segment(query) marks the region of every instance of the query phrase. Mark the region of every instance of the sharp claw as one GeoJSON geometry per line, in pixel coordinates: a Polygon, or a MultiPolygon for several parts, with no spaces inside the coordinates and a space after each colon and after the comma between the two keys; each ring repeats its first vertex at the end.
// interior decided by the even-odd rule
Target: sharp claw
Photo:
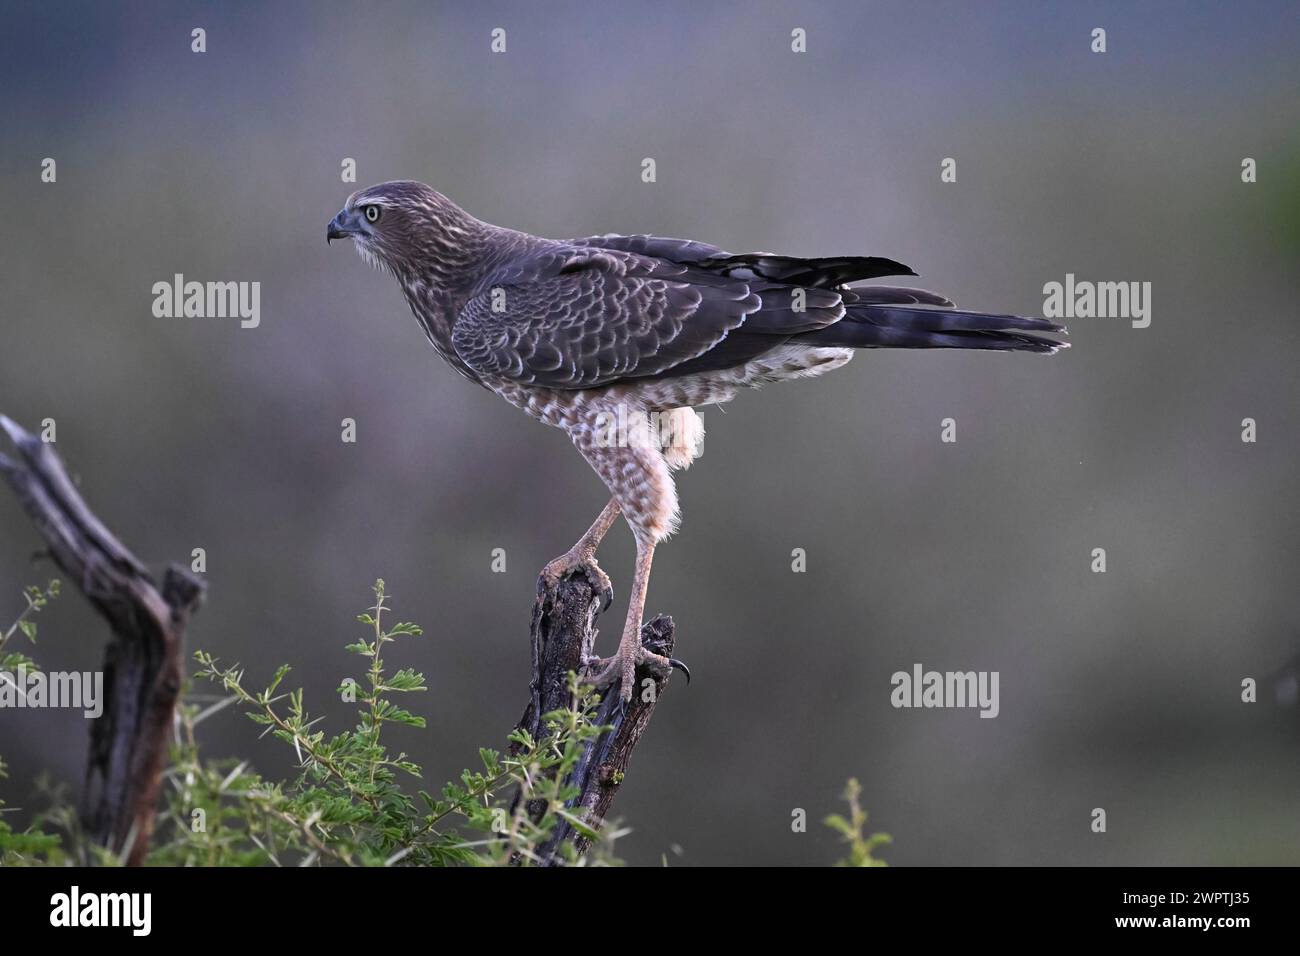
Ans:
{"type": "Polygon", "coordinates": [[[537,580],[537,593],[539,597],[544,595],[551,591],[556,590],[560,584],[560,580],[552,580],[546,569],[539,573],[537,580]]]}
{"type": "Polygon", "coordinates": [[[580,566],[594,592],[599,587],[602,601],[600,612],[603,613],[609,609],[612,604],[614,595],[612,584],[596,565],[594,559],[589,559],[589,564],[585,562],[580,566]],[[604,583],[602,588],[602,578],[604,583]]]}
{"type": "Polygon", "coordinates": [[[689,669],[685,663],[675,658],[670,657],[668,660],[671,668],[681,670],[684,674],[688,685],[690,684],[691,678],[691,674],[689,669]]]}

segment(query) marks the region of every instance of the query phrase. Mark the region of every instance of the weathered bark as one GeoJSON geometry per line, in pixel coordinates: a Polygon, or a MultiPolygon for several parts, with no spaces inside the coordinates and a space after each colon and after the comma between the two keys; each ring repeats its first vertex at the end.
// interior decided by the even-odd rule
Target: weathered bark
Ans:
{"type": "Polygon", "coordinates": [[[104,714],[93,722],[81,808],[82,823],[92,837],[123,857],[128,865],[140,865],[148,851],[176,701],[182,681],[183,632],[189,618],[201,602],[204,585],[187,570],[175,564],[167,569],[160,591],[151,574],[88,508],[52,447],[0,415],[0,424],[19,451],[21,462],[0,454],[0,469],[47,543],[50,557],[107,621],[113,635],[105,654],[104,714]]]}
{"type": "MultiPolygon", "coordinates": [[[[531,629],[533,659],[531,698],[517,727],[527,729],[536,740],[542,734],[541,715],[574,705],[568,690],[568,673],[582,670],[582,661],[593,656],[601,598],[581,571],[563,580],[555,590],[541,586],[534,608],[531,629]]],[[[569,807],[592,829],[600,828],[621,785],[632,754],[641,739],[669,678],[657,678],[647,670],[637,669],[637,690],[629,704],[622,705],[617,682],[605,691],[593,722],[612,728],[588,744],[569,781],[581,791],[569,807]],[[643,682],[648,678],[654,681],[653,693],[643,682]]],[[[560,847],[570,841],[581,855],[591,842],[562,819],[538,853],[545,866],[563,865],[560,847]]],[[[642,644],[649,650],[664,657],[670,656],[674,645],[674,624],[670,617],[660,615],[642,626],[642,644]]],[[[530,805],[527,809],[535,821],[540,817],[543,807],[530,805]]]]}

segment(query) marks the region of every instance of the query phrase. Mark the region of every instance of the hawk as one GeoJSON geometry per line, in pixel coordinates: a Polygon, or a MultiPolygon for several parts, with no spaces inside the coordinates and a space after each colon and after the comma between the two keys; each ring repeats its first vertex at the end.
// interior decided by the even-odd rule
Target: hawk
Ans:
{"type": "Polygon", "coordinates": [[[481,222],[420,181],[394,181],[356,191],[327,226],[327,240],[351,238],[362,258],[393,275],[436,352],[458,372],[536,419],[565,431],[611,493],[610,501],[574,546],[546,566],[542,578],[552,583],[580,569],[610,602],[613,589],[594,559],[598,545],[621,513],[636,542],[636,562],[628,612],[616,655],[587,663],[596,687],[619,683],[622,700],[630,699],[638,665],[662,676],[679,663],[644,650],[639,636],[655,546],[677,528],[679,512],[672,471],[686,468],[701,452],[703,429],[696,407],[729,401],[741,390],[768,383],[819,376],[847,364],[857,348],[949,348],[1054,353],[1066,343],[1040,336],[1067,330],[1042,319],[956,310],[950,300],[929,291],[885,285],[851,286],[858,281],[917,274],[897,261],[879,257],[800,258],[763,253],[733,254],[702,242],[647,235],[616,235],[556,241],[481,222]]]}

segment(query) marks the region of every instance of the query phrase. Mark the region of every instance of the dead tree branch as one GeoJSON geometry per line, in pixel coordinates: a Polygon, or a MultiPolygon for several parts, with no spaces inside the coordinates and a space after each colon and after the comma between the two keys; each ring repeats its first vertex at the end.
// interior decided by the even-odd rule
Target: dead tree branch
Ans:
{"type": "MultiPolygon", "coordinates": [[[[574,705],[569,692],[568,673],[582,670],[582,662],[593,656],[601,598],[583,573],[576,572],[565,579],[553,590],[540,584],[531,625],[533,668],[530,700],[518,725],[537,739],[542,735],[541,718],[547,713],[574,705]]],[[[606,690],[593,722],[612,728],[588,744],[569,781],[581,791],[569,808],[592,829],[600,828],[622,783],[633,752],[643,735],[668,681],[640,668],[636,673],[637,691],[627,705],[621,703],[617,682],[606,690]]],[[[581,855],[591,842],[562,819],[538,853],[546,866],[562,865],[561,846],[570,841],[581,855]]],[[[643,625],[642,642],[647,649],[668,658],[674,645],[674,625],[671,618],[661,615],[643,625]]],[[[530,805],[526,808],[534,821],[540,818],[543,807],[530,805]]]]}
{"type": "Polygon", "coordinates": [[[81,808],[83,824],[94,839],[124,857],[128,865],[140,865],[148,851],[175,706],[182,680],[183,631],[200,603],[205,585],[177,564],[168,568],[160,589],[148,571],[88,508],[52,447],[0,415],[0,425],[17,448],[20,462],[0,454],[0,469],[46,542],[51,558],[108,623],[113,635],[105,653],[105,702],[103,715],[93,722],[81,808]]]}

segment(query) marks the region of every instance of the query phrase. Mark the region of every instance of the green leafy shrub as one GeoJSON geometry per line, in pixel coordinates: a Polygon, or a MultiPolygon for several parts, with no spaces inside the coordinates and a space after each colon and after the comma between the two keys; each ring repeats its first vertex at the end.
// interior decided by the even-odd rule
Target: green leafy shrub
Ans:
{"type": "Polygon", "coordinates": [[[861,786],[855,778],[849,778],[843,797],[849,805],[849,814],[847,818],[839,814],[831,814],[825,818],[824,823],[841,834],[845,842],[849,844],[849,856],[835,864],[838,866],[862,867],[887,866],[887,862],[874,857],[873,853],[877,847],[892,843],[892,839],[888,834],[876,833],[867,836],[864,830],[868,815],[860,806],[861,786]]]}
{"type": "MultiPolygon", "coordinates": [[[[25,654],[9,647],[15,635],[22,634],[32,645],[36,641],[37,627],[34,617],[59,595],[60,584],[59,580],[51,580],[44,589],[30,585],[23,593],[26,605],[13,623],[0,634],[0,680],[13,680],[9,675],[21,667],[29,673],[40,672],[37,663],[25,654]]],[[[43,831],[41,818],[34,820],[30,826],[20,832],[12,829],[4,819],[4,814],[12,811],[0,799],[0,865],[18,865],[40,862],[61,862],[60,839],[57,834],[43,831]]],[[[6,765],[0,756],[0,779],[7,778],[6,765]]]]}
{"type": "Polygon", "coordinates": [[[27,587],[22,594],[27,604],[11,625],[0,634],[0,671],[10,672],[22,667],[30,673],[38,670],[36,663],[21,652],[10,649],[10,642],[20,632],[31,644],[35,644],[37,633],[37,626],[34,617],[52,601],[58,597],[60,592],[60,582],[56,579],[50,581],[44,590],[34,585],[27,587]]]}
{"type": "MultiPolygon", "coordinates": [[[[158,865],[217,866],[305,865],[424,866],[530,864],[540,862],[539,850],[562,819],[594,843],[581,859],[567,843],[560,854],[566,862],[584,865],[613,865],[613,843],[623,832],[610,825],[596,833],[565,806],[578,792],[563,783],[580,759],[586,743],[606,730],[592,722],[599,698],[570,674],[575,707],[544,715],[542,740],[521,729],[509,735],[510,753],[480,749],[480,769],[468,769],[434,795],[419,787],[422,769],[403,753],[390,751],[385,731],[390,727],[425,729],[425,720],[397,702],[402,696],[426,690],[424,676],[410,668],[389,669],[386,652],[399,642],[422,636],[422,628],[406,621],[387,625],[388,599],[381,579],[374,584],[374,604],[356,619],[365,629],[364,638],[346,646],[364,662],[359,679],[345,679],[338,688],[340,701],[356,708],[356,726],[330,735],[320,727],[325,717],[308,714],[302,690],[280,690],[291,668],[282,665],[260,690],[249,690],[241,666],[223,666],[212,654],[198,651],[196,679],[216,683],[223,693],[206,703],[189,688],[178,709],[177,732],[164,782],[166,792],[147,863],[158,865]],[[234,705],[250,720],[291,749],[297,770],[288,780],[267,779],[238,758],[209,759],[200,751],[198,727],[234,705]],[[536,820],[525,808],[542,809],[536,820]]],[[[75,811],[60,790],[46,792],[47,808],[19,833],[3,820],[8,809],[0,801],[0,865],[117,864],[120,859],[82,836],[75,811]]],[[[866,835],[858,781],[850,779],[844,794],[850,815],[830,814],[824,823],[841,834],[850,849],[841,866],[885,866],[872,853],[891,838],[881,833],[866,835]]],[[[36,669],[35,661],[8,646],[18,633],[35,642],[35,617],[59,592],[59,583],[25,589],[26,608],[0,636],[0,670],[36,669]]]]}
{"type": "Polygon", "coordinates": [[[604,731],[590,720],[599,699],[572,679],[577,707],[545,715],[541,741],[518,729],[510,737],[512,754],[480,749],[481,768],[467,770],[435,796],[411,783],[420,779],[422,770],[403,753],[391,753],[383,732],[392,725],[423,729],[426,721],[396,702],[396,696],[425,691],[424,676],[406,667],[390,673],[385,656],[390,644],[422,635],[419,626],[404,622],[386,626],[387,600],[382,579],[374,585],[375,604],[357,619],[367,628],[367,637],[347,647],[367,663],[360,680],[342,682],[339,699],[357,706],[356,728],[328,736],[305,706],[302,690],[279,690],[290,668],[280,667],[263,690],[249,691],[240,666],[223,666],[212,655],[199,651],[197,678],[218,683],[229,696],[202,710],[189,701],[181,707],[179,737],[167,775],[169,796],[148,862],[171,865],[472,865],[538,862],[537,850],[561,818],[599,841],[582,863],[613,863],[609,845],[617,832],[606,827],[603,837],[576,820],[565,805],[577,792],[561,783],[581,757],[585,742],[604,731]],[[299,772],[289,781],[271,782],[253,771],[245,761],[203,759],[194,729],[231,702],[243,708],[250,720],[293,749],[299,772]],[[545,808],[536,822],[526,814],[525,803],[545,808]]]}

